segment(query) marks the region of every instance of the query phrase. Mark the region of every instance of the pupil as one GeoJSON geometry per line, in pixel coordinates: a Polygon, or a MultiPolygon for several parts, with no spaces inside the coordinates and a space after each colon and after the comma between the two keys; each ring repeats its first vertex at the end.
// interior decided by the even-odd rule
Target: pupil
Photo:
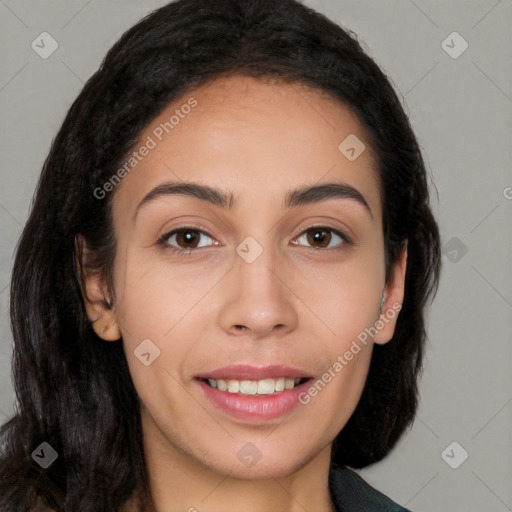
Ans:
{"type": "Polygon", "coordinates": [[[310,239],[310,243],[318,243],[323,247],[329,244],[329,236],[327,231],[323,229],[318,229],[309,233],[313,233],[312,240],[312,242],[310,239]],[[326,240],[326,243],[322,243],[325,242],[326,240]]]}
{"type": "Polygon", "coordinates": [[[184,239],[186,244],[189,244],[194,242],[194,238],[196,238],[196,235],[191,231],[182,231],[181,234],[184,239]]]}

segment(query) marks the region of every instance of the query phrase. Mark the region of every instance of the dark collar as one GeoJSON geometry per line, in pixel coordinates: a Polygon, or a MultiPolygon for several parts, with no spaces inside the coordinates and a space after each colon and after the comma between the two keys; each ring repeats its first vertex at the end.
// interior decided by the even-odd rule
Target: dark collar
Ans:
{"type": "Polygon", "coordinates": [[[366,482],[355,472],[345,467],[335,463],[331,463],[329,474],[329,488],[331,496],[337,512],[410,512],[409,510],[402,507],[394,502],[386,496],[372,487],[366,482]]]}

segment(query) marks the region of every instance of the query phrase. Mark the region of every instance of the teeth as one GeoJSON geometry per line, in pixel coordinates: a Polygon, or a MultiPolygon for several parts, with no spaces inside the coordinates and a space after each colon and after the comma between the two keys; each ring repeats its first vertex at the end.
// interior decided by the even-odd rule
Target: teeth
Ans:
{"type": "Polygon", "coordinates": [[[257,394],[258,390],[258,382],[256,381],[242,380],[244,381],[240,381],[240,392],[244,394],[253,395],[257,394]]]}
{"type": "Polygon", "coordinates": [[[240,391],[240,385],[239,381],[233,380],[229,380],[228,383],[228,391],[231,393],[236,393],[240,391]]]}
{"type": "Polygon", "coordinates": [[[262,394],[273,394],[275,390],[275,383],[274,379],[266,379],[258,381],[257,386],[257,393],[261,395],[262,394]]]}
{"type": "Polygon", "coordinates": [[[299,383],[301,379],[295,379],[282,377],[275,379],[270,378],[254,381],[256,380],[240,380],[242,381],[231,379],[208,379],[208,383],[214,388],[231,393],[239,393],[247,395],[269,395],[273,394],[294,388],[299,383]]]}

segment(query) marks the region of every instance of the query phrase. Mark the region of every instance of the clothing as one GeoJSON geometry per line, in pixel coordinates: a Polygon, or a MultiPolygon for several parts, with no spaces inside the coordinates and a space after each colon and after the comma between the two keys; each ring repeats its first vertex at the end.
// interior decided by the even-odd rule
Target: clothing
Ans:
{"type": "Polygon", "coordinates": [[[366,482],[355,472],[347,468],[331,462],[329,474],[329,488],[332,500],[336,508],[337,512],[410,512],[409,510],[402,507],[394,502],[383,494],[372,487],[366,482]]]}
{"type": "MultiPolygon", "coordinates": [[[[411,512],[400,506],[372,487],[366,482],[355,472],[345,467],[332,463],[330,467],[329,476],[329,489],[332,500],[336,508],[336,512],[411,512]]],[[[53,508],[50,500],[40,492],[34,504],[27,512],[58,512],[57,507],[53,508]]]]}

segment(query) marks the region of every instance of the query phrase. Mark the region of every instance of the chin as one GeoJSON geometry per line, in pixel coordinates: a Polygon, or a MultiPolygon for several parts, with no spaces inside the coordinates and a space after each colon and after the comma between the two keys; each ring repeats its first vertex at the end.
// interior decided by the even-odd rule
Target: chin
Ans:
{"type": "Polygon", "coordinates": [[[271,443],[260,449],[257,448],[258,441],[255,435],[254,445],[251,441],[236,443],[236,447],[226,447],[218,454],[209,460],[205,458],[202,462],[213,471],[235,478],[251,480],[286,477],[304,466],[315,456],[316,452],[309,454],[303,453],[303,443],[283,449],[282,445],[273,447],[271,443]]]}

